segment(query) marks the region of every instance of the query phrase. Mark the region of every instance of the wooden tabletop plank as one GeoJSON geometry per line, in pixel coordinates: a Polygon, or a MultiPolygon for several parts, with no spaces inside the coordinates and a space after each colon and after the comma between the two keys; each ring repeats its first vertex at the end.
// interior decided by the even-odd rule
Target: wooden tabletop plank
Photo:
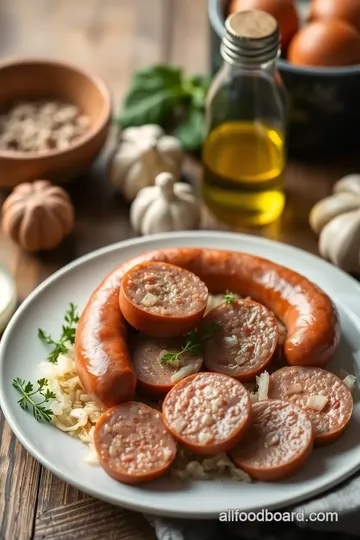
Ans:
{"type": "Polygon", "coordinates": [[[58,479],[44,468],[42,471],[34,539],[39,540],[49,539],[54,540],[69,540],[73,538],[79,540],[152,540],[154,536],[151,528],[143,516],[135,512],[131,512],[95,499],[66,484],[58,479]]]}
{"type": "Polygon", "coordinates": [[[36,511],[38,489],[41,466],[36,460],[32,458],[17,440],[4,420],[3,414],[0,409],[0,538],[3,540],[29,540],[32,536],[35,509],[36,511]]]}

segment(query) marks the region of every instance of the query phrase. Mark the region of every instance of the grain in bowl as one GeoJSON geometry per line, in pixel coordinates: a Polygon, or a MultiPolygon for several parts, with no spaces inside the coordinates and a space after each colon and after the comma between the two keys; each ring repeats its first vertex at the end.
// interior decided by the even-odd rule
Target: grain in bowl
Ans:
{"type": "Polygon", "coordinates": [[[82,113],[76,105],[54,100],[20,101],[12,105],[0,115],[0,150],[31,153],[41,153],[53,150],[67,149],[71,144],[82,138],[88,131],[91,125],[90,118],[82,113]]]}

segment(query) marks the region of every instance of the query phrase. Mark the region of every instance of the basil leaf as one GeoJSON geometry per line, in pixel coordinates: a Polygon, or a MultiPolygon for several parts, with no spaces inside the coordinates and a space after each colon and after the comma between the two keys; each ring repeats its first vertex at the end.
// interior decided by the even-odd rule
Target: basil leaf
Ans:
{"type": "Polygon", "coordinates": [[[147,124],[153,124],[164,125],[170,120],[173,114],[174,103],[178,102],[179,92],[174,90],[165,89],[152,94],[134,91],[126,100],[124,109],[115,120],[124,128],[132,126],[139,126],[147,124]]]}
{"type": "Polygon", "coordinates": [[[199,74],[185,76],[181,68],[159,64],[137,70],[133,76],[132,85],[123,102],[122,110],[119,116],[113,119],[123,128],[148,124],[157,124],[165,128],[172,126],[177,123],[179,118],[185,118],[178,126],[176,134],[179,138],[184,150],[193,151],[198,150],[202,145],[204,134],[204,122],[206,97],[211,80],[210,76],[199,74]]]}
{"type": "Polygon", "coordinates": [[[200,108],[193,107],[190,110],[186,119],[177,127],[176,134],[184,150],[193,152],[199,149],[203,143],[205,132],[205,120],[204,111],[200,108]]]}
{"type": "Polygon", "coordinates": [[[138,86],[147,89],[153,89],[157,88],[161,89],[166,88],[172,88],[176,87],[180,88],[182,85],[182,72],[180,68],[170,66],[156,65],[155,66],[143,68],[135,72],[133,79],[133,86],[138,86]]]}

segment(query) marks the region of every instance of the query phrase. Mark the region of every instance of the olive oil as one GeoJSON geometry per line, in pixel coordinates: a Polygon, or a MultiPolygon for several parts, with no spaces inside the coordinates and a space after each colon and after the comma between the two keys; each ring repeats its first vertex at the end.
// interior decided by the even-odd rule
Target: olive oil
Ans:
{"type": "Polygon", "coordinates": [[[283,172],[285,163],[284,142],[283,134],[268,125],[258,122],[237,121],[223,123],[210,132],[204,143],[202,156],[204,169],[202,187],[203,198],[211,211],[221,220],[235,226],[253,226],[262,225],[272,222],[282,214],[285,203],[285,197],[283,187],[283,172]]]}
{"type": "Polygon", "coordinates": [[[277,21],[267,13],[257,10],[234,13],[227,18],[220,51],[224,61],[209,90],[206,107],[206,131],[202,154],[203,168],[202,191],[203,199],[212,213],[221,220],[237,228],[263,225],[273,222],[282,214],[285,204],[283,175],[286,159],[286,149],[287,103],[286,92],[277,68],[277,60],[279,56],[280,36],[277,21]]]}

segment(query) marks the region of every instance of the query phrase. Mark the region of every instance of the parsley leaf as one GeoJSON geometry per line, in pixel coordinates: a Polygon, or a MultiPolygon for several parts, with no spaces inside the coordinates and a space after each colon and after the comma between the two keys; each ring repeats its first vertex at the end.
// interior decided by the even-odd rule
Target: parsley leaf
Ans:
{"type": "Polygon", "coordinates": [[[56,363],[60,354],[66,354],[68,350],[68,344],[74,344],[75,340],[76,326],[79,320],[79,317],[76,306],[72,303],[70,303],[69,307],[65,314],[65,324],[62,325],[62,332],[59,340],[56,341],[42,329],[38,329],[38,338],[44,343],[48,345],[52,345],[53,349],[49,353],[47,358],[50,363],[56,363]]]}
{"type": "Polygon", "coordinates": [[[196,353],[201,352],[203,342],[209,339],[215,335],[222,326],[220,322],[217,321],[207,327],[202,331],[193,331],[187,334],[185,344],[179,352],[173,353],[170,352],[163,355],[160,361],[163,364],[176,363],[179,359],[179,357],[187,352],[191,352],[196,353]]]}
{"type": "Polygon", "coordinates": [[[228,290],[227,290],[225,295],[224,296],[225,303],[229,305],[235,301],[236,297],[236,295],[228,290]]]}
{"type": "Polygon", "coordinates": [[[31,410],[35,419],[38,421],[44,420],[42,421],[50,422],[52,418],[53,414],[52,410],[44,405],[48,403],[51,399],[56,399],[56,394],[47,387],[48,383],[47,379],[43,378],[37,381],[37,388],[35,391],[33,385],[30,381],[26,382],[25,380],[19,378],[15,378],[12,383],[13,387],[21,393],[23,397],[17,402],[23,410],[31,410]],[[37,394],[36,402],[34,398],[37,394]],[[42,401],[37,401],[41,397],[42,401]]]}

